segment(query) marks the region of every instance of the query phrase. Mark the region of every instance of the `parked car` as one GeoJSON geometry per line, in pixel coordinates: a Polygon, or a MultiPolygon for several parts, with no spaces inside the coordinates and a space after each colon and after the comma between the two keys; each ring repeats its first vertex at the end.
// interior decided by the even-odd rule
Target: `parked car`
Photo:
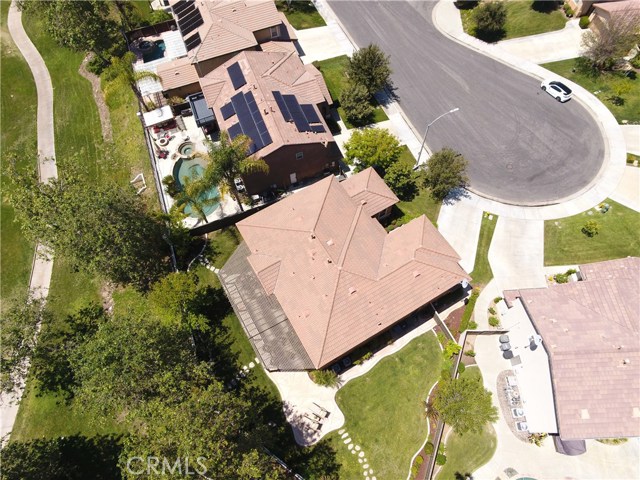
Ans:
{"type": "Polygon", "coordinates": [[[541,83],[541,89],[549,94],[553,97],[558,101],[563,103],[569,100],[572,96],[572,90],[567,86],[560,81],[552,80],[546,80],[541,83]]]}

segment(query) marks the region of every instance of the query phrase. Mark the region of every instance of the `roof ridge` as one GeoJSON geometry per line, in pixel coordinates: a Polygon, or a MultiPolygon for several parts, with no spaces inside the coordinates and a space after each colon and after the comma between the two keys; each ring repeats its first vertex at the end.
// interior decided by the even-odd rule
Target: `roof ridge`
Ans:
{"type": "MultiPolygon", "coordinates": [[[[455,272],[447,268],[443,268],[440,266],[434,265],[418,259],[416,258],[415,258],[411,261],[414,261],[442,271],[453,274],[458,275],[459,275],[459,272],[455,272]]],[[[434,252],[437,255],[439,255],[448,259],[452,259],[452,257],[450,257],[434,252]]]]}
{"type": "Polygon", "coordinates": [[[330,324],[333,316],[333,310],[335,306],[337,295],[336,295],[342,272],[340,269],[337,269],[338,274],[336,276],[336,280],[335,287],[333,291],[331,306],[328,313],[328,318],[327,323],[323,337],[318,364],[319,365],[323,365],[322,361],[330,324]]]}
{"type": "Polygon", "coordinates": [[[364,209],[362,204],[359,204],[352,220],[348,234],[342,249],[340,255],[338,262],[338,267],[342,268],[351,242],[353,238],[354,233],[361,214],[364,209]]]}
{"type": "Polygon", "coordinates": [[[244,228],[250,227],[255,228],[259,228],[273,230],[282,230],[290,232],[296,232],[308,234],[309,233],[308,231],[303,229],[291,228],[262,225],[257,225],[245,224],[241,226],[244,228]]]}
{"type": "MultiPolygon", "coordinates": [[[[262,77],[266,76],[270,76],[271,78],[271,74],[281,66],[287,60],[296,52],[292,52],[286,53],[282,52],[284,57],[274,64],[274,65],[261,75],[262,77]]],[[[276,53],[280,53],[278,52],[273,52],[276,53]]]]}
{"type": "Polygon", "coordinates": [[[328,196],[328,194],[332,186],[335,179],[336,178],[332,178],[328,183],[328,185],[319,208],[317,216],[313,226],[313,232],[315,232],[322,212],[328,196]]]}

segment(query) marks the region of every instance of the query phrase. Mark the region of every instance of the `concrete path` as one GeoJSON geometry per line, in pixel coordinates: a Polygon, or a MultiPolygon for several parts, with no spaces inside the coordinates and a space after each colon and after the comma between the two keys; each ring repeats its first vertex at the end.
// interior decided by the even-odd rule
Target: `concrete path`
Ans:
{"type": "Polygon", "coordinates": [[[453,203],[443,203],[437,221],[439,231],[452,246],[461,257],[460,265],[468,272],[472,271],[474,267],[477,248],[483,214],[483,210],[472,203],[469,196],[453,203]]]}
{"type": "MultiPolygon", "coordinates": [[[[13,1],[10,7],[8,15],[8,29],[15,44],[27,62],[33,74],[37,91],[37,125],[38,167],[40,182],[46,182],[57,177],[57,167],[55,161],[55,145],[53,111],[53,91],[51,79],[43,59],[25,32],[22,22],[22,15],[13,1]]],[[[30,289],[35,298],[46,298],[48,294],[53,265],[53,257],[38,244],[33,264],[30,281],[30,289]]],[[[7,441],[14,424],[23,390],[21,389],[10,395],[2,395],[0,399],[0,437],[3,443],[7,441]]]]}
{"type": "Polygon", "coordinates": [[[627,152],[635,154],[640,156],[640,125],[621,125],[620,129],[621,128],[625,142],[626,146],[627,152]]]}
{"type": "Polygon", "coordinates": [[[344,55],[351,55],[353,52],[353,47],[343,34],[344,41],[341,41],[334,33],[335,29],[328,25],[326,26],[301,30],[296,30],[299,45],[302,50],[301,58],[304,64],[308,64],[315,61],[328,59],[344,55]]]}
{"type": "Polygon", "coordinates": [[[563,29],[546,33],[501,41],[497,43],[497,46],[510,54],[537,64],[552,62],[574,58],[580,56],[582,35],[585,31],[579,28],[579,19],[573,19],[568,21],[563,29]]]}
{"type": "Polygon", "coordinates": [[[640,167],[628,166],[625,169],[625,173],[617,189],[610,197],[617,202],[622,204],[632,209],[640,212],[640,167]]]}

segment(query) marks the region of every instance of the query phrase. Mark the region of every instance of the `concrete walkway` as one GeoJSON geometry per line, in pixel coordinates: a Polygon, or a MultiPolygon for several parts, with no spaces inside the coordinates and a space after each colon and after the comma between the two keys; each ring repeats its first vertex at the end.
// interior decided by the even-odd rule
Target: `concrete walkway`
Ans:
{"type": "MultiPolygon", "coordinates": [[[[37,91],[37,125],[38,167],[40,182],[46,182],[57,177],[57,167],[55,161],[55,145],[53,111],[53,90],[50,76],[43,59],[25,32],[22,22],[22,16],[14,0],[10,7],[8,15],[8,29],[15,44],[25,59],[33,74],[37,91]]],[[[44,250],[43,246],[37,245],[30,280],[30,289],[34,297],[43,299],[47,297],[52,274],[53,260],[51,253],[44,250]]],[[[7,441],[14,424],[23,390],[22,388],[11,395],[2,395],[0,399],[0,437],[3,443],[7,441]]]]}
{"type": "Polygon", "coordinates": [[[449,203],[443,203],[437,221],[439,231],[453,247],[461,258],[460,264],[466,272],[471,272],[474,268],[475,261],[483,214],[483,210],[470,202],[463,200],[449,203]]]}
{"type": "Polygon", "coordinates": [[[621,125],[621,129],[623,134],[626,145],[626,148],[628,152],[636,155],[640,155],[640,125],[621,125]]]}

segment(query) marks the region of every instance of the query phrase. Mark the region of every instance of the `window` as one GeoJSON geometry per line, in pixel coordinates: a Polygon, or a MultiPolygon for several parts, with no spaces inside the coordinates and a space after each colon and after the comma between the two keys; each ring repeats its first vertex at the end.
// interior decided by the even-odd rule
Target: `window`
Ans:
{"type": "Polygon", "coordinates": [[[300,160],[303,159],[304,154],[302,153],[304,152],[297,152],[296,155],[296,160],[300,160]]]}
{"type": "Polygon", "coordinates": [[[279,36],[279,26],[274,26],[276,27],[270,27],[270,32],[271,38],[275,38],[279,36]]]}

